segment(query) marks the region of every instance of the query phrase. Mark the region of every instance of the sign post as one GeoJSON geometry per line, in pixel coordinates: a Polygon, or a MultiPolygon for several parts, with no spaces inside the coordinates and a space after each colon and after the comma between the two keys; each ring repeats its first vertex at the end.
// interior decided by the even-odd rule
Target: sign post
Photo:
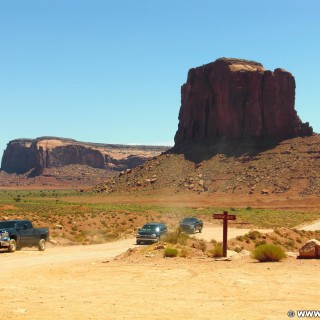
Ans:
{"type": "Polygon", "coordinates": [[[215,219],[219,219],[223,220],[223,257],[227,257],[227,236],[228,224],[228,220],[236,220],[236,215],[229,215],[227,211],[224,211],[223,214],[213,214],[213,218],[215,219]]]}

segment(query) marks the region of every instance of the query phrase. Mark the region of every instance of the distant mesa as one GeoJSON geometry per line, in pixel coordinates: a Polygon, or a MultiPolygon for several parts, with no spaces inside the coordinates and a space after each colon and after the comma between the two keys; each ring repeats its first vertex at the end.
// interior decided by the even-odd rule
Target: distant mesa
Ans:
{"type": "Polygon", "coordinates": [[[274,139],[281,140],[301,136],[309,136],[313,134],[313,130],[308,123],[302,123],[295,110],[295,80],[291,73],[279,68],[274,70],[274,72],[264,69],[263,65],[257,62],[240,59],[226,58],[220,58],[214,62],[189,70],[187,81],[181,88],[181,109],[180,107],[178,129],[175,136],[175,147],[194,142],[205,142],[214,143],[222,139],[230,140],[249,139],[274,139]]]}
{"type": "Polygon", "coordinates": [[[170,147],[156,146],[134,146],[128,145],[106,144],[80,142],[72,139],[59,138],[55,137],[42,137],[34,139],[19,139],[13,140],[8,143],[3,155],[1,165],[1,170],[11,173],[23,174],[28,172],[32,175],[40,175],[45,168],[55,167],[59,167],[71,164],[77,164],[86,165],[94,168],[107,169],[115,171],[125,170],[141,164],[150,158],[154,157],[167,150],[170,147]]]}

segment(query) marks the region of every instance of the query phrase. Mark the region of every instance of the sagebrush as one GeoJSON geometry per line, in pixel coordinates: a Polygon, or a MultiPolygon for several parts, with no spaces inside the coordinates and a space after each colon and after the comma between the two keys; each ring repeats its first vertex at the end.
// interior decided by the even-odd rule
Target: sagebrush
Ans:
{"type": "Polygon", "coordinates": [[[256,247],[252,253],[252,257],[260,262],[274,262],[283,260],[286,256],[284,251],[280,246],[273,244],[264,244],[257,247],[256,247]]]}

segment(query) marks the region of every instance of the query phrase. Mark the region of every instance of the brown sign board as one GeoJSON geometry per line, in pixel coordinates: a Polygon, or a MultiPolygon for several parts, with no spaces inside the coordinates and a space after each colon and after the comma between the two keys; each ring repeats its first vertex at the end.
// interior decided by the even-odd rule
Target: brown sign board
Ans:
{"type": "Polygon", "coordinates": [[[215,219],[223,219],[232,220],[236,220],[236,215],[222,214],[214,214],[213,217],[215,219]]]}

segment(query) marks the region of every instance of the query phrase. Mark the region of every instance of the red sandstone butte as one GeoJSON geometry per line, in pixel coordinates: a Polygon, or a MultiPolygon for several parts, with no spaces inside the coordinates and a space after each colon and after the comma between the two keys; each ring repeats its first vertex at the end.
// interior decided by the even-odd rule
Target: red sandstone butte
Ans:
{"type": "Polygon", "coordinates": [[[76,164],[87,165],[94,168],[107,169],[113,171],[121,171],[144,163],[145,161],[166,151],[169,147],[161,146],[135,146],[115,144],[101,144],[97,143],[81,142],[71,139],[52,137],[41,137],[34,139],[16,139],[9,142],[3,154],[1,165],[1,170],[11,173],[24,174],[31,170],[31,175],[37,175],[42,173],[45,168],[55,167],[59,167],[71,164],[76,164]]]}
{"type": "Polygon", "coordinates": [[[214,62],[189,70],[187,82],[181,87],[181,104],[178,129],[175,136],[175,145],[193,141],[205,141],[214,142],[220,138],[234,139],[251,138],[291,138],[291,137],[312,135],[313,131],[308,123],[302,123],[295,110],[295,80],[291,73],[283,69],[277,68],[274,72],[264,69],[263,65],[257,62],[240,59],[226,58],[220,58],[214,62]]]}

